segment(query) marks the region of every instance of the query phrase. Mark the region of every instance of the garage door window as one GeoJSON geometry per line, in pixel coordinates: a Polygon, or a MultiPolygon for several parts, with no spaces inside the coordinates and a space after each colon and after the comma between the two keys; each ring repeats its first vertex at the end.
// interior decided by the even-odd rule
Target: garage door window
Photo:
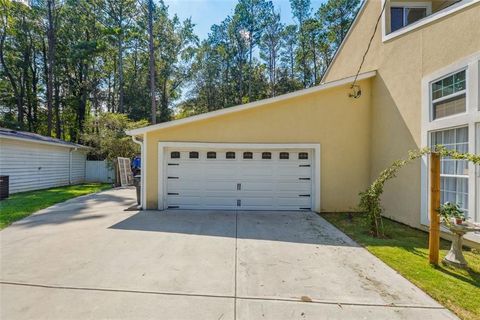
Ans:
{"type": "Polygon", "coordinates": [[[263,152],[262,155],[262,159],[271,159],[271,153],[269,152],[263,152]]]}
{"type": "Polygon", "coordinates": [[[179,159],[180,157],[180,152],[174,151],[175,152],[171,152],[171,158],[174,159],[179,159]]]}
{"type": "Polygon", "coordinates": [[[207,152],[207,159],[216,159],[216,152],[207,152]]]}
{"type": "Polygon", "coordinates": [[[308,159],[308,153],[304,152],[300,152],[302,153],[299,153],[298,158],[302,160],[304,160],[308,159]]]}
{"type": "Polygon", "coordinates": [[[289,153],[287,152],[281,152],[280,155],[280,159],[284,160],[285,159],[289,159],[289,153]]]}
{"type": "Polygon", "coordinates": [[[197,152],[190,152],[189,154],[189,158],[192,159],[198,159],[199,157],[199,153],[197,152]]]}
{"type": "Polygon", "coordinates": [[[243,155],[243,159],[253,159],[253,153],[251,152],[244,152],[243,155]]]}
{"type": "Polygon", "coordinates": [[[227,152],[226,155],[226,159],[235,159],[235,152],[227,152]]]}

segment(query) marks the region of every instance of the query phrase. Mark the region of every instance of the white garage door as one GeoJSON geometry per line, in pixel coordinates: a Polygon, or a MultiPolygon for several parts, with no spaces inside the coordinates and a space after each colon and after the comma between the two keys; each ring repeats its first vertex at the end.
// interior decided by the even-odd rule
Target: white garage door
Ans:
{"type": "Polygon", "coordinates": [[[217,149],[183,149],[167,148],[165,154],[165,192],[166,208],[192,209],[256,210],[310,210],[312,206],[312,150],[306,149],[273,150],[217,149]]]}

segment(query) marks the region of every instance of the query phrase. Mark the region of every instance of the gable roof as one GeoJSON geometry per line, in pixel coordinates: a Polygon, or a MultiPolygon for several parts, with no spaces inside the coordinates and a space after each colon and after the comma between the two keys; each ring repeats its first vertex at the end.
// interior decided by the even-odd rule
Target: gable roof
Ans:
{"type": "MultiPolygon", "coordinates": [[[[130,130],[126,132],[129,135],[134,136],[143,134],[149,132],[186,124],[193,122],[207,119],[224,115],[238,112],[263,106],[269,104],[317,92],[341,86],[349,83],[353,81],[354,77],[345,78],[309,88],[296,91],[271,98],[261,100],[245,104],[222,109],[180,119],[166,122],[141,128],[130,130]]],[[[357,81],[370,78],[376,76],[376,71],[372,71],[359,74],[357,81]]]]}
{"type": "Polygon", "coordinates": [[[34,133],[22,131],[18,131],[10,129],[4,128],[0,128],[0,138],[10,139],[15,140],[19,140],[31,142],[35,142],[43,144],[47,144],[54,145],[62,147],[75,148],[89,148],[89,147],[74,143],[65,141],[60,139],[45,136],[34,133]]]}
{"type": "Polygon", "coordinates": [[[343,47],[345,42],[346,42],[350,35],[354,27],[359,20],[361,14],[366,6],[366,4],[368,0],[363,0],[356,14],[354,19],[350,25],[350,26],[347,33],[343,39],[340,45],[335,52],[335,53],[322,78],[322,82],[325,79],[331,68],[335,62],[336,59],[343,47]]]}

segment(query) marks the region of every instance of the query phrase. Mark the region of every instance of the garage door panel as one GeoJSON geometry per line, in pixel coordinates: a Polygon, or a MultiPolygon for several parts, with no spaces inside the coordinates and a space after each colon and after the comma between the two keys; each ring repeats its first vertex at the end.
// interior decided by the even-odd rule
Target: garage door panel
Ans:
{"type": "Polygon", "coordinates": [[[236,192],[232,191],[219,191],[217,192],[207,192],[203,193],[203,198],[207,199],[222,198],[229,199],[233,199],[236,201],[238,197],[238,195],[236,192]]]}
{"type": "Polygon", "coordinates": [[[198,190],[202,188],[203,187],[201,181],[195,180],[189,180],[185,181],[185,180],[176,179],[174,180],[168,180],[167,185],[167,191],[169,192],[173,190],[177,191],[180,190],[198,190]]]}
{"type": "Polygon", "coordinates": [[[261,191],[266,192],[272,192],[275,188],[275,183],[272,181],[268,182],[252,181],[253,182],[246,181],[248,182],[242,181],[241,184],[241,190],[244,191],[250,191],[257,192],[261,191]]]}
{"type": "Polygon", "coordinates": [[[204,204],[206,208],[213,208],[219,206],[228,206],[234,208],[238,207],[237,206],[237,199],[235,198],[230,198],[219,196],[208,196],[204,197],[204,204]]]}
{"type": "Polygon", "coordinates": [[[211,181],[206,181],[204,185],[204,190],[209,191],[221,192],[222,191],[237,191],[237,184],[233,181],[229,180],[223,181],[213,181],[209,180],[211,181]]]}
{"type": "MultiPolygon", "coordinates": [[[[167,194],[169,199],[176,199],[186,197],[197,197],[200,199],[202,198],[201,193],[195,190],[187,190],[184,189],[180,190],[170,190],[167,194]]],[[[177,201],[179,200],[174,200],[177,201]]]]}
{"type": "Polygon", "coordinates": [[[208,163],[204,165],[204,173],[206,177],[213,178],[219,177],[224,178],[228,178],[230,179],[235,176],[236,168],[235,166],[230,164],[228,165],[220,165],[213,163],[212,164],[208,163]]]}
{"type": "Polygon", "coordinates": [[[301,193],[310,192],[311,190],[311,184],[307,181],[303,182],[298,181],[292,182],[286,181],[278,181],[274,184],[275,186],[275,191],[281,192],[282,191],[287,191],[294,190],[301,193]]]}
{"type": "Polygon", "coordinates": [[[248,165],[239,166],[239,169],[242,174],[242,176],[273,176],[274,174],[274,169],[272,166],[264,165],[257,165],[253,163],[248,165]]]}
{"type": "Polygon", "coordinates": [[[202,197],[198,196],[191,196],[187,195],[183,192],[181,196],[169,196],[168,199],[168,205],[199,205],[202,201],[202,197]]]}
{"type": "Polygon", "coordinates": [[[304,170],[304,168],[293,168],[295,169],[289,168],[278,168],[275,177],[283,179],[296,179],[302,177],[310,177],[311,173],[311,170],[304,170]]]}
{"type": "Polygon", "coordinates": [[[310,195],[311,197],[310,190],[306,190],[302,192],[302,191],[295,190],[293,191],[275,191],[274,193],[277,197],[282,198],[308,198],[310,195]]]}
{"type": "Polygon", "coordinates": [[[176,159],[167,159],[166,176],[175,178],[166,180],[166,193],[167,203],[171,208],[192,209],[254,210],[299,210],[311,207],[312,176],[311,153],[304,150],[297,151],[289,150],[273,150],[255,151],[230,149],[226,150],[193,150],[181,151],[181,157],[176,159]],[[235,151],[235,159],[226,159],[227,152],[235,151]],[[308,159],[298,159],[300,153],[308,152],[308,159]],[[208,159],[206,154],[210,151],[215,151],[214,158],[208,159]],[[198,159],[189,159],[190,152],[195,155],[198,151],[198,159]],[[288,159],[281,159],[280,153],[288,153],[288,159]],[[270,158],[262,158],[265,153],[270,154],[270,158]],[[250,155],[254,159],[249,159],[250,155]]]}
{"type": "Polygon", "coordinates": [[[194,181],[192,180],[198,181],[202,179],[204,175],[202,171],[201,172],[198,168],[195,170],[186,170],[180,169],[169,171],[168,177],[172,177],[184,180],[194,181]]]}
{"type": "Polygon", "coordinates": [[[307,198],[298,198],[300,197],[295,198],[291,197],[293,198],[278,198],[278,205],[281,206],[295,206],[300,208],[304,208],[311,207],[311,200],[307,198]]]}

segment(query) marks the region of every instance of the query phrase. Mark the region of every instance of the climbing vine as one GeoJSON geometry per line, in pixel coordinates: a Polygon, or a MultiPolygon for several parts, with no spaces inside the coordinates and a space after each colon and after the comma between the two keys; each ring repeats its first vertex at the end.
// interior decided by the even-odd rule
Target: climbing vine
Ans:
{"type": "Polygon", "coordinates": [[[394,161],[389,167],[382,171],[375,181],[364,191],[359,193],[360,197],[359,208],[361,211],[366,213],[366,222],[369,228],[371,235],[375,237],[384,237],[384,231],[382,217],[383,209],[381,205],[381,197],[383,193],[385,183],[389,180],[397,176],[400,169],[406,165],[423,156],[432,153],[437,153],[442,157],[449,157],[458,160],[465,160],[478,165],[480,164],[480,155],[468,153],[460,153],[456,151],[448,149],[440,144],[432,148],[428,147],[416,150],[409,150],[407,158],[394,161]]]}

